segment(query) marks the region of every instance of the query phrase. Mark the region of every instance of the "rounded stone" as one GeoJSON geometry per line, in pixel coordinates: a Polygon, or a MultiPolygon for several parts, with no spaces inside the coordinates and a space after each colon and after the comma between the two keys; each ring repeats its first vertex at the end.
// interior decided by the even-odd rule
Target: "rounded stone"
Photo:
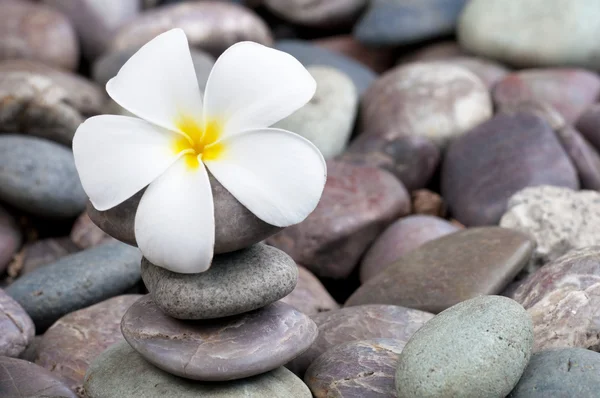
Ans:
{"type": "Polygon", "coordinates": [[[206,381],[219,381],[234,380],[252,376],[267,372],[283,365],[303,352],[311,345],[317,336],[317,326],[310,318],[285,303],[277,302],[257,310],[236,316],[196,322],[185,322],[169,317],[153,302],[150,296],[146,296],[131,306],[122,319],[121,330],[128,343],[149,362],[171,374],[190,379],[206,381]]]}
{"type": "Polygon", "coordinates": [[[308,350],[285,366],[301,377],[310,365],[322,354],[331,348],[340,344],[358,340],[381,338],[388,338],[407,342],[414,333],[434,316],[427,312],[390,305],[364,305],[353,307],[343,308],[317,314],[311,317],[318,327],[318,337],[308,350]]]}
{"type": "Polygon", "coordinates": [[[114,240],[111,236],[107,234],[96,225],[92,221],[87,213],[83,212],[77,219],[73,225],[69,237],[74,244],[81,249],[86,249],[114,240]]]}
{"type": "Polygon", "coordinates": [[[76,169],[72,152],[63,146],[40,138],[12,135],[1,135],[0,140],[0,199],[18,208],[36,215],[50,217],[73,217],[79,214],[84,210],[87,197],[81,185],[76,169]]]}
{"type": "Polygon", "coordinates": [[[519,382],[508,397],[515,398],[575,397],[580,398],[597,398],[600,385],[600,354],[589,350],[577,348],[562,348],[554,350],[540,352],[533,355],[519,382]]]}
{"type": "Polygon", "coordinates": [[[397,217],[408,214],[410,210],[408,193],[399,181],[386,171],[371,167],[357,166],[341,162],[327,161],[328,178],[321,199],[315,210],[301,223],[291,226],[268,239],[267,242],[289,254],[296,262],[305,266],[318,276],[341,279],[350,275],[363,253],[382,230],[397,217]]]}
{"type": "Polygon", "coordinates": [[[521,67],[532,66],[577,66],[592,69],[600,69],[600,59],[597,55],[598,50],[596,38],[600,35],[600,3],[595,0],[582,0],[566,3],[562,0],[532,0],[525,2],[518,0],[472,0],[466,5],[459,20],[457,34],[461,46],[472,53],[521,67]],[[582,27],[582,20],[587,22],[582,27]]]}
{"type": "MultiPolygon", "coordinates": [[[[92,69],[93,80],[100,85],[104,87],[109,80],[116,75],[121,68],[139,49],[139,47],[128,48],[105,53],[94,62],[92,69]]],[[[204,92],[209,75],[215,61],[214,57],[198,49],[190,48],[190,51],[200,91],[204,92]]]]}
{"type": "Polygon", "coordinates": [[[263,0],[263,4],[272,12],[276,15],[289,22],[296,24],[310,27],[331,29],[333,27],[342,25],[347,25],[355,20],[367,4],[367,0],[263,0]]]}
{"type": "Polygon", "coordinates": [[[401,257],[365,283],[347,300],[346,306],[366,304],[392,304],[437,313],[465,300],[481,295],[499,294],[527,264],[535,246],[534,241],[526,234],[513,230],[496,227],[481,227],[465,229],[429,242],[401,257]]]}
{"type": "Polygon", "coordinates": [[[397,46],[410,44],[450,34],[454,32],[458,17],[467,0],[423,0],[419,1],[389,0],[377,0],[369,3],[369,7],[354,28],[354,35],[361,42],[371,46],[397,46]]]}
{"type": "Polygon", "coordinates": [[[322,312],[324,312],[339,308],[339,304],[334,300],[323,285],[318,278],[303,266],[298,266],[298,283],[292,292],[288,295],[282,298],[281,301],[296,308],[305,314],[310,316],[322,312]]]}
{"type": "Polygon", "coordinates": [[[0,207],[0,275],[4,271],[21,245],[22,241],[22,235],[15,219],[2,207],[0,207]]]}
{"type": "Polygon", "coordinates": [[[541,185],[553,185],[576,189],[580,186],[576,171],[551,128],[544,120],[537,116],[525,113],[508,114],[500,113],[472,130],[452,143],[447,150],[442,166],[441,193],[454,217],[463,224],[468,226],[497,224],[505,210],[509,199],[513,194],[526,187],[541,185]]]}
{"type": "Polygon", "coordinates": [[[211,2],[185,2],[156,8],[145,12],[135,19],[121,27],[114,36],[111,46],[111,50],[122,50],[130,48],[139,48],[158,35],[173,28],[181,28],[185,32],[191,47],[197,47],[210,53],[214,56],[218,56],[229,47],[237,42],[244,41],[251,41],[266,45],[272,45],[272,37],[268,26],[253,12],[247,8],[237,4],[226,2],[209,1],[211,2]]]}
{"type": "Polygon", "coordinates": [[[0,132],[5,133],[16,133],[36,136],[54,141],[70,147],[76,130],[81,123],[88,117],[101,113],[105,102],[105,94],[101,88],[79,76],[38,63],[26,60],[14,60],[0,62],[0,111],[3,115],[0,119],[0,132]]]}
{"type": "Polygon", "coordinates": [[[457,42],[452,40],[443,40],[441,41],[436,41],[431,44],[423,46],[420,46],[415,50],[397,59],[399,63],[419,62],[440,61],[455,57],[469,56],[457,42]]]}
{"type": "Polygon", "coordinates": [[[509,298],[498,296],[481,296],[458,304],[439,314],[428,322],[412,336],[401,353],[395,379],[398,398],[413,398],[454,396],[464,398],[494,397],[501,398],[506,396],[518,382],[530,358],[533,344],[533,333],[531,319],[525,310],[517,303],[509,298]]]}
{"type": "Polygon", "coordinates": [[[596,150],[600,150],[600,103],[597,103],[590,106],[587,110],[583,112],[576,125],[577,129],[582,135],[596,150]]]}
{"type": "Polygon", "coordinates": [[[308,369],[304,378],[315,398],[373,397],[390,398],[396,398],[396,391],[394,381],[396,369],[400,354],[406,342],[392,339],[373,339],[369,340],[354,341],[337,345],[327,351],[316,359],[308,369]]]}
{"type": "Polygon", "coordinates": [[[33,322],[29,316],[21,306],[0,288],[0,356],[17,357],[23,353],[28,345],[32,343],[35,335],[35,328],[33,322]]]}
{"type": "Polygon", "coordinates": [[[74,391],[81,391],[83,387],[83,379],[91,361],[111,345],[123,339],[120,327],[121,319],[129,307],[143,296],[139,295],[123,295],[114,297],[86,308],[65,315],[56,322],[45,332],[37,349],[36,363],[56,374],[74,391]]]}
{"type": "Polygon", "coordinates": [[[238,398],[242,396],[248,397],[291,398],[312,398],[310,390],[299,378],[284,368],[279,368],[267,373],[249,378],[221,383],[202,383],[177,377],[161,370],[146,361],[125,342],[121,342],[112,346],[93,361],[86,375],[84,385],[88,398],[165,398],[238,398]]]}
{"type": "Polygon", "coordinates": [[[144,258],[142,262],[142,277],[156,305],[169,316],[179,319],[211,319],[239,314],[263,307],[280,299],[291,293],[297,283],[298,271],[296,264],[287,254],[273,247],[262,244],[258,244],[249,248],[230,253],[215,256],[210,268],[205,272],[193,274],[176,273],[154,265],[144,258]]]}
{"type": "Polygon", "coordinates": [[[465,68],[481,79],[488,89],[492,89],[499,82],[509,73],[509,69],[501,64],[487,59],[464,55],[460,56],[453,56],[446,59],[440,59],[440,62],[445,62],[465,68]]]}
{"type": "MultiPolygon", "coordinates": [[[[215,239],[214,254],[231,252],[248,247],[265,239],[280,230],[281,228],[263,222],[238,201],[214,178],[210,177],[214,205],[215,227],[215,239]]],[[[97,211],[88,201],[87,210],[88,214],[94,223],[111,236],[131,245],[136,245],[134,230],[134,221],[136,211],[144,191],[143,190],[122,203],[107,211],[97,211]]]]}
{"type": "Polygon", "coordinates": [[[566,125],[555,132],[563,148],[577,170],[579,177],[582,189],[600,190],[600,153],[594,148],[590,144],[578,131],[569,125],[566,125]]]}
{"type": "Polygon", "coordinates": [[[404,255],[416,249],[425,243],[460,230],[458,226],[438,217],[426,215],[413,215],[398,220],[389,226],[375,241],[366,253],[362,260],[360,270],[360,279],[363,283],[380,273],[389,265],[404,255]]]}
{"type": "Polygon", "coordinates": [[[308,103],[288,117],[276,123],[273,127],[288,130],[307,138],[318,148],[326,159],[339,155],[345,148],[352,132],[357,111],[358,101],[358,94],[352,81],[345,74],[331,67],[309,66],[307,69],[316,81],[317,87],[315,94],[308,103]]]}
{"type": "Polygon", "coordinates": [[[418,136],[429,138],[442,149],[451,141],[492,116],[492,103],[487,88],[478,77],[464,68],[446,63],[412,63],[394,68],[383,75],[369,88],[361,102],[361,132],[384,137],[390,140],[402,136],[418,136]]]}
{"type": "Polygon", "coordinates": [[[533,320],[536,351],[565,347],[579,347],[597,350],[600,345],[600,326],[595,320],[600,314],[600,246],[590,246],[571,251],[555,260],[545,265],[523,280],[516,290],[512,293],[512,297],[527,309],[533,320]]]}
{"type": "Polygon", "coordinates": [[[2,393],[2,397],[10,398],[17,397],[29,397],[74,398],[78,396],[73,392],[58,378],[47,370],[39,366],[25,360],[0,356],[0,393],[2,393]]]}
{"type": "Polygon", "coordinates": [[[499,222],[502,227],[519,230],[532,236],[537,244],[531,260],[530,271],[558,258],[572,249],[582,248],[596,245],[600,245],[600,193],[590,190],[576,191],[566,188],[541,185],[524,189],[514,194],[508,202],[507,209],[499,222]]]}
{"type": "Polygon", "coordinates": [[[369,68],[363,64],[351,58],[344,55],[310,43],[308,41],[287,39],[278,41],[274,44],[276,49],[289,53],[301,62],[305,66],[317,65],[331,67],[337,69],[348,76],[353,82],[360,97],[376,79],[376,74],[369,68]]]}
{"type": "Polygon", "coordinates": [[[512,73],[496,84],[492,92],[493,99],[497,107],[501,107],[512,104],[527,101],[542,102],[550,104],[569,123],[574,123],[589,106],[594,103],[600,93],[600,77],[594,73],[581,69],[547,68],[549,69],[536,69],[524,70],[512,73]]]}
{"type": "Polygon", "coordinates": [[[79,61],[79,52],[78,41],[74,30],[69,20],[62,14],[51,7],[26,1],[1,1],[0,6],[0,14],[4,22],[0,25],[0,61],[12,59],[29,59],[38,61],[51,66],[72,70],[76,69],[79,61]]]}
{"type": "Polygon", "coordinates": [[[140,10],[140,4],[139,0],[127,0],[98,2],[94,0],[43,0],[43,2],[55,8],[67,16],[72,23],[76,31],[81,42],[83,53],[89,59],[93,59],[102,54],[108,46],[112,37],[118,27],[136,16],[140,10]]]}
{"type": "Polygon", "coordinates": [[[136,284],[140,279],[140,271],[139,266],[141,258],[139,250],[119,242],[106,244],[64,257],[53,263],[37,269],[19,278],[7,288],[6,292],[24,308],[34,321],[38,333],[45,330],[61,317],[74,311],[84,308],[122,293],[136,284]]]}
{"type": "Polygon", "coordinates": [[[343,35],[329,36],[313,40],[313,43],[320,47],[342,54],[357,61],[378,73],[382,73],[391,67],[394,63],[396,58],[393,49],[387,48],[374,48],[362,45],[350,34],[343,35]]]}
{"type": "Polygon", "coordinates": [[[24,245],[21,252],[21,265],[20,274],[24,275],[48,264],[53,263],[62,258],[70,254],[80,251],[80,248],[68,237],[60,237],[58,238],[47,238],[33,241],[24,245]]]}
{"type": "Polygon", "coordinates": [[[404,185],[409,192],[426,186],[436,171],[441,157],[440,150],[432,141],[424,137],[416,136],[397,137],[392,139],[366,134],[361,134],[353,140],[348,148],[338,159],[342,161],[354,164],[381,168],[394,174],[404,185]]]}

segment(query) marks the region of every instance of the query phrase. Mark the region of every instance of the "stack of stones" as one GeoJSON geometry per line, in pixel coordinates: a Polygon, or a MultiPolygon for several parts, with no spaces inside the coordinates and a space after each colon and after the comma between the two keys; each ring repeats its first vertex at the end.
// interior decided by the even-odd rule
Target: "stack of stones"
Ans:
{"type": "MultiPolygon", "coordinates": [[[[141,263],[142,277],[150,293],[132,305],[122,318],[121,329],[126,341],[112,346],[92,363],[85,377],[84,388],[89,398],[118,397],[186,397],[190,396],[217,397],[239,396],[243,391],[251,396],[278,397],[312,397],[309,388],[283,365],[307,350],[317,337],[317,326],[309,317],[291,306],[278,300],[291,293],[297,283],[298,267],[292,258],[278,249],[259,242],[278,230],[256,218],[213,179],[216,229],[215,255],[210,270],[196,274],[178,274],[157,266],[143,258],[141,263]]],[[[140,195],[106,212],[89,211],[91,218],[110,235],[134,244],[133,221],[140,195]]]]}

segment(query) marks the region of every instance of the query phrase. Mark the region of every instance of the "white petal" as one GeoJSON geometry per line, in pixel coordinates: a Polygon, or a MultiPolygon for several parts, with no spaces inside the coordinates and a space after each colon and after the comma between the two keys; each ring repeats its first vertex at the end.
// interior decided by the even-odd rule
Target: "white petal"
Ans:
{"type": "Polygon", "coordinates": [[[204,161],[210,171],[221,184],[239,201],[260,219],[272,225],[283,227],[301,222],[314,210],[321,196],[326,181],[326,163],[318,149],[309,141],[298,135],[279,129],[263,129],[244,132],[221,141],[222,149],[218,157],[204,161]]]}
{"type": "Polygon", "coordinates": [[[202,116],[202,101],[186,36],[182,29],[173,29],[158,36],[146,44],[125,63],[116,76],[107,83],[106,88],[109,95],[121,106],[135,115],[168,129],[178,131],[177,125],[182,118],[193,119],[199,122],[202,116]]]}
{"type": "Polygon", "coordinates": [[[179,156],[173,148],[173,142],[179,137],[177,134],[137,118],[113,115],[103,115],[90,118],[80,125],[75,134],[73,141],[73,149],[76,167],[83,187],[95,208],[102,211],[114,207],[132,196],[162,174],[179,156]]]}
{"type": "Polygon", "coordinates": [[[265,128],[288,116],[306,104],[314,95],[316,88],[316,82],[302,64],[289,54],[252,42],[240,42],[227,49],[217,60],[207,82],[204,98],[204,112],[205,120],[215,119],[221,122],[224,136],[252,129],[265,128]]]}
{"type": "Polygon", "coordinates": [[[210,267],[213,254],[215,234],[213,200],[208,175],[204,166],[200,161],[195,168],[190,168],[186,163],[185,155],[148,187],[141,200],[135,218],[135,235],[138,246],[145,257],[154,264],[178,273],[197,273],[205,271],[210,267]]]}

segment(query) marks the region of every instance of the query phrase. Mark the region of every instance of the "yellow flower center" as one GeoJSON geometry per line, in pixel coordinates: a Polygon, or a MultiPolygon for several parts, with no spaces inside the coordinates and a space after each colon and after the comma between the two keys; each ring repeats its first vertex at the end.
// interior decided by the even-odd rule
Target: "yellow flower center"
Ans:
{"type": "Polygon", "coordinates": [[[223,145],[217,142],[222,132],[222,126],[217,120],[208,120],[204,126],[198,124],[194,118],[187,117],[183,116],[176,122],[176,127],[187,136],[181,136],[176,138],[173,144],[173,150],[178,154],[185,151],[184,157],[187,164],[190,168],[198,168],[200,160],[205,161],[214,160],[222,154],[223,150],[223,145]]]}

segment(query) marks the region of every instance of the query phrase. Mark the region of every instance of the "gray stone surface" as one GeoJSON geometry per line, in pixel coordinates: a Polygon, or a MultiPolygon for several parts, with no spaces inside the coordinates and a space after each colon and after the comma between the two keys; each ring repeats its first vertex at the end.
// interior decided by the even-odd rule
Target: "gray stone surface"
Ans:
{"type": "Polygon", "coordinates": [[[380,338],[389,338],[406,342],[424,324],[433,317],[433,314],[417,310],[391,305],[365,305],[334,310],[311,316],[319,329],[319,334],[312,346],[304,353],[285,366],[295,373],[302,376],[311,363],[322,354],[336,345],[357,340],[380,338]]]}
{"type": "Polygon", "coordinates": [[[315,275],[303,266],[298,266],[298,281],[293,291],[288,295],[282,298],[281,301],[293,306],[305,314],[310,316],[318,313],[340,308],[339,304],[334,300],[323,285],[315,275]]]}
{"type": "Polygon", "coordinates": [[[401,351],[405,344],[405,341],[390,339],[373,339],[348,342],[337,345],[327,351],[316,359],[307,370],[304,379],[316,398],[348,398],[352,397],[361,398],[375,397],[386,398],[396,398],[396,390],[394,382],[396,369],[401,351]]]}
{"type": "Polygon", "coordinates": [[[58,320],[45,332],[37,349],[35,363],[49,370],[61,378],[73,391],[82,391],[83,379],[91,361],[111,345],[123,340],[120,326],[122,317],[131,305],[142,297],[141,295],[121,295],[68,314],[58,320]]]}
{"type": "Polygon", "coordinates": [[[142,262],[142,277],[157,306],[168,315],[180,319],[209,319],[239,314],[262,307],[278,300],[291,293],[297,283],[298,271],[295,262],[287,255],[276,248],[262,244],[258,244],[249,248],[230,253],[214,256],[212,266],[205,272],[193,274],[176,273],[154,265],[144,258],[142,262]]]}
{"type": "Polygon", "coordinates": [[[79,309],[84,308],[124,292],[136,284],[140,279],[140,265],[141,255],[137,249],[118,242],[106,244],[64,257],[56,262],[49,264],[21,277],[6,289],[6,293],[12,297],[24,308],[34,321],[38,333],[43,331],[64,315],[79,309]]]}
{"type": "Polygon", "coordinates": [[[32,320],[22,307],[0,288],[0,356],[17,357],[26,349],[28,345],[32,343],[35,335],[35,328],[32,320]]]}
{"type": "Polygon", "coordinates": [[[207,381],[219,381],[234,380],[264,373],[283,365],[303,352],[311,345],[317,336],[317,326],[310,318],[287,304],[278,302],[257,310],[236,316],[196,322],[185,322],[170,317],[162,312],[152,301],[151,296],[146,296],[132,305],[122,318],[121,329],[127,342],[148,361],[171,374],[191,379],[207,381]]]}
{"type": "Polygon", "coordinates": [[[530,358],[533,344],[533,329],[531,319],[525,310],[517,303],[509,298],[498,296],[481,296],[461,303],[439,314],[413,335],[402,351],[400,358],[395,380],[398,398],[453,397],[469,398],[492,397],[502,398],[508,394],[519,380],[530,358]]]}
{"type": "Polygon", "coordinates": [[[564,348],[540,352],[533,355],[519,382],[507,398],[533,398],[562,397],[593,398],[597,397],[600,386],[600,353],[578,348],[564,348]]]}
{"type": "Polygon", "coordinates": [[[34,241],[25,244],[21,250],[18,264],[21,266],[20,275],[24,275],[48,264],[54,263],[61,258],[81,250],[73,243],[69,237],[59,237],[57,238],[47,238],[34,241]]]}
{"type": "Polygon", "coordinates": [[[254,398],[312,398],[310,390],[300,379],[284,368],[279,368],[268,373],[245,379],[220,383],[202,383],[177,377],[160,370],[146,361],[125,342],[121,342],[110,347],[93,362],[85,377],[84,387],[88,398],[166,398],[237,398],[241,397],[254,398]]]}
{"type": "MultiPolygon", "coordinates": [[[[214,203],[215,225],[215,243],[214,250],[215,254],[230,252],[248,247],[265,239],[281,229],[262,221],[252,213],[231,195],[217,180],[210,176],[214,203]]],[[[102,212],[95,209],[88,203],[87,212],[94,223],[111,236],[128,244],[135,245],[134,222],[136,211],[144,191],[142,191],[112,209],[102,212]]]]}
{"type": "Polygon", "coordinates": [[[77,398],[77,395],[73,392],[58,378],[47,370],[25,360],[0,356],[0,395],[4,398],[77,398]]]}
{"type": "Polygon", "coordinates": [[[266,7],[272,12],[286,21],[296,24],[311,27],[329,29],[340,26],[348,25],[354,22],[367,4],[369,0],[272,0],[261,0],[266,7]]]}
{"type": "Polygon", "coordinates": [[[343,73],[331,67],[315,66],[311,66],[307,68],[317,83],[316,93],[306,105],[286,118],[276,123],[272,127],[288,130],[307,138],[318,148],[326,159],[339,155],[345,148],[352,132],[357,111],[358,99],[357,91],[352,81],[343,73]]]}
{"type": "Polygon", "coordinates": [[[1,135],[0,140],[0,199],[20,209],[40,216],[55,217],[74,217],[84,210],[87,197],[82,187],[76,170],[72,152],[63,146],[40,138],[12,135],[1,135]]]}
{"type": "Polygon", "coordinates": [[[529,268],[530,272],[550,261],[554,260],[573,249],[596,245],[600,245],[600,193],[590,190],[576,191],[566,188],[550,186],[538,186],[524,189],[514,194],[508,202],[507,209],[500,221],[500,225],[504,227],[519,230],[532,236],[537,243],[529,268]]]}

